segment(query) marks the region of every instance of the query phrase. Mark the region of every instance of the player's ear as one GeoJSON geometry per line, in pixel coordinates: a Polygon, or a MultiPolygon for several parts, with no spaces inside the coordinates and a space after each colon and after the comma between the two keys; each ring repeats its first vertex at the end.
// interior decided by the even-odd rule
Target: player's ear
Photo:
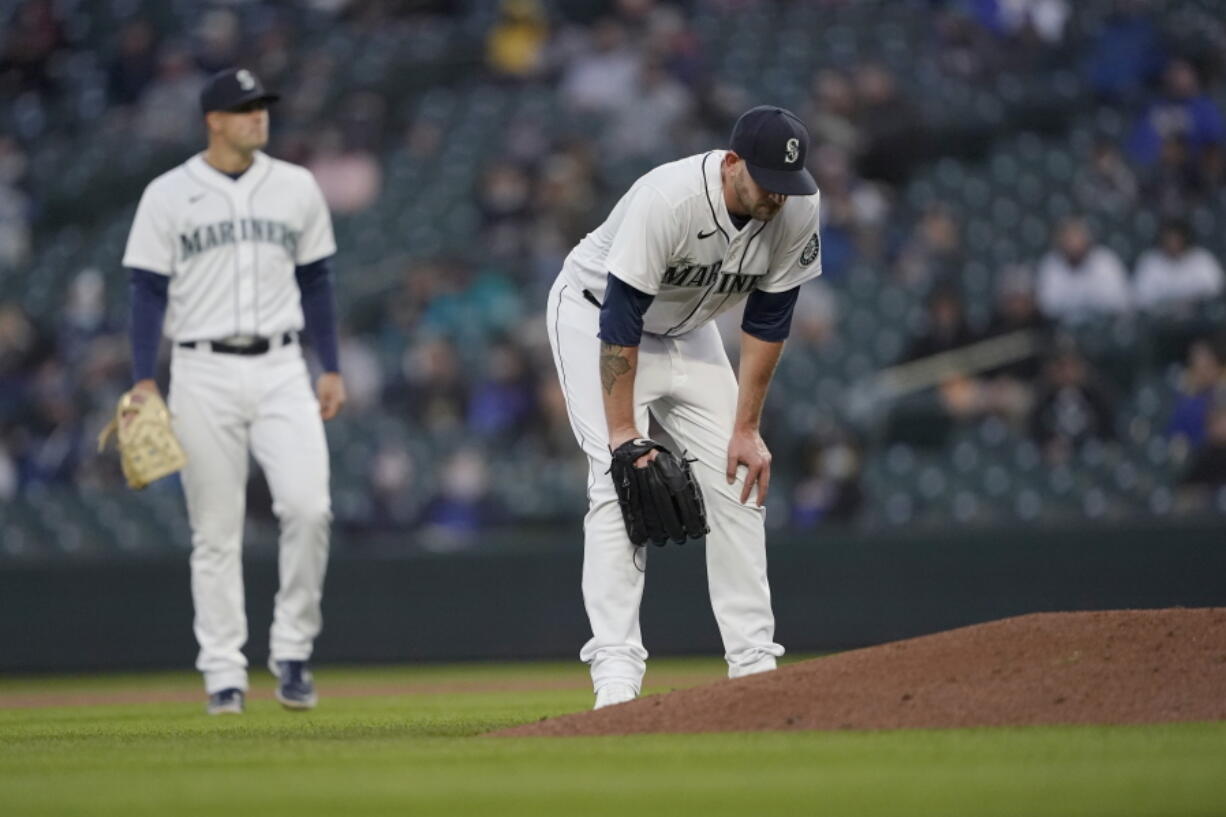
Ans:
{"type": "Polygon", "coordinates": [[[220,118],[218,112],[214,111],[210,111],[204,115],[204,121],[207,133],[212,133],[219,132],[221,127],[220,118]]]}
{"type": "Polygon", "coordinates": [[[741,157],[734,151],[729,148],[726,152],[724,159],[724,164],[730,168],[734,167],[738,163],[742,161],[741,157]]]}

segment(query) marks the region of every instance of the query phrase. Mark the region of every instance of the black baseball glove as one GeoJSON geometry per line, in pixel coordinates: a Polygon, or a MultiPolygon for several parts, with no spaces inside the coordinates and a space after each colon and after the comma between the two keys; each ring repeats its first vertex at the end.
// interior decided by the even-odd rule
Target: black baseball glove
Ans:
{"type": "Polygon", "coordinates": [[[709,531],[702,494],[688,460],[676,457],[664,446],[647,438],[637,438],[624,443],[612,452],[611,473],[628,533],[633,545],[640,546],[650,540],[658,546],[666,545],[669,539],[683,545],[687,538],[699,539],[709,531]],[[652,450],[659,452],[644,468],[635,468],[635,461],[652,450]]]}

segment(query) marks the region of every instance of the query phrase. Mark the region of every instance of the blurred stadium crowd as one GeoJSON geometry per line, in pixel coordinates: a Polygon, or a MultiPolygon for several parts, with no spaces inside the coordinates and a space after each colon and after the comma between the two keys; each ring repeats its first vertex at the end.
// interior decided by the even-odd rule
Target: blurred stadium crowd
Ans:
{"type": "MultiPolygon", "coordinates": [[[[0,3],[0,516],[4,555],[188,547],[181,497],[172,480],[135,496],[123,488],[116,462],[94,455],[93,438],[129,381],[122,246],[143,184],[203,145],[196,95],[207,73],[234,64],[250,66],[284,98],[274,109],[271,153],[310,167],[335,213],[343,366],[352,402],[330,429],[336,523],[341,532],[416,531],[403,546],[447,550],[478,546],[487,527],[579,520],[585,468],[571,437],[544,335],[544,295],[564,256],[636,176],[656,163],[725,144],[734,117],[750,104],[778,103],[803,114],[817,142],[810,161],[823,193],[823,278],[806,286],[763,425],[777,462],[769,524],[779,527],[1048,523],[1226,512],[1226,313],[1221,262],[1226,250],[1226,1],[962,0],[895,2],[820,0],[336,0],[195,3],[181,0],[30,0],[0,3]],[[1024,339],[1031,352],[984,366],[962,353],[934,381],[874,392],[882,370],[995,338],[1024,339]]],[[[261,479],[253,478],[248,504],[269,516],[261,479]]],[[[724,327],[735,355],[737,321],[724,327]]]]}

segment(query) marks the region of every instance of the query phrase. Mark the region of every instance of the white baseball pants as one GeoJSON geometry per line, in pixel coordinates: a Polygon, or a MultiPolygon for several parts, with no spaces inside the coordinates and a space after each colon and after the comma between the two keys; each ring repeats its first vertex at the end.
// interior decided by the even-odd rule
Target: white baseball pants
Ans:
{"type": "MultiPolygon", "coordinates": [[[[639,349],[635,386],[636,421],[640,432],[647,433],[649,412],[691,457],[704,495],[710,529],[706,542],[708,587],[731,678],[773,669],[784,648],[775,642],[766,565],[764,514],[752,495],[748,505],[740,502],[746,468],[740,467],[735,485],[726,484],[726,456],[735,417],[738,387],[715,324],[708,324],[679,337],[643,336],[639,349]]],[[[611,461],[599,370],[598,309],[560,277],[551,290],[547,312],[549,338],[574,433],[589,461],[588,489],[589,507],[584,523],[583,596],[593,635],[581,650],[580,659],[590,664],[594,689],[610,683],[626,683],[640,690],[647,656],[638,623],[647,547],[636,550],[629,540],[608,469],[611,461]]]]}
{"type": "Polygon", "coordinates": [[[321,600],[328,553],[331,516],[328,455],[323,425],[299,345],[291,343],[257,356],[222,354],[203,348],[174,348],[169,403],[174,429],[188,455],[182,478],[192,534],[191,579],[195,613],[194,630],[200,648],[196,665],[203,674],[208,693],[231,687],[247,690],[247,662],[242,652],[247,636],[241,555],[249,450],[265,472],[281,529],[279,552],[280,587],[275,599],[270,648],[274,660],[308,660],[322,624],[321,600]]]}

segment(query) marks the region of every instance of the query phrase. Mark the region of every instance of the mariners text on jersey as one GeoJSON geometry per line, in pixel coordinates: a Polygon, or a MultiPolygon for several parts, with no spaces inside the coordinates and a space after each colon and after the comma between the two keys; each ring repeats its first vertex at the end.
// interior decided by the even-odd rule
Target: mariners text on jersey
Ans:
{"type": "Polygon", "coordinates": [[[722,261],[717,261],[711,265],[700,265],[688,264],[683,261],[680,265],[671,265],[664,271],[661,281],[662,285],[682,287],[708,287],[715,283],[714,294],[751,292],[755,288],[760,276],[734,273],[721,273],[722,261]]]}
{"type": "Polygon", "coordinates": [[[225,221],[196,227],[189,233],[179,233],[180,261],[187,261],[197,254],[240,241],[258,241],[277,245],[285,249],[291,257],[295,256],[301,232],[292,229],[285,223],[265,219],[243,218],[236,221],[225,221]]]}
{"type": "Polygon", "coordinates": [[[563,274],[569,283],[602,299],[609,272],[638,290],[655,296],[644,316],[645,333],[675,336],[690,331],[743,301],[754,289],[782,293],[820,274],[819,194],[790,197],[770,222],[751,220],[738,230],[727,213],[720,170],[725,151],[717,150],[662,165],[639,179],[615,206],[605,222],[583,239],[564,261],[563,274]]]}

